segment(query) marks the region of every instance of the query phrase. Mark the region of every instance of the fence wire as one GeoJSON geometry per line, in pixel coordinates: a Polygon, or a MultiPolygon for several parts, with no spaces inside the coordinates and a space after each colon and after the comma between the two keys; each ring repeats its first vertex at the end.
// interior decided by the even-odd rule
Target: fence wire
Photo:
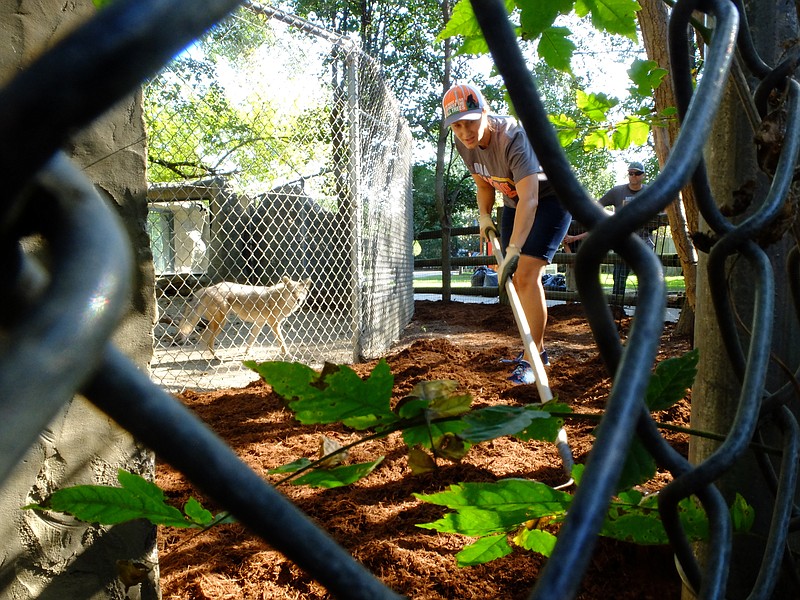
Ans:
{"type": "Polygon", "coordinates": [[[157,278],[159,318],[155,331],[152,376],[167,389],[226,387],[244,384],[258,376],[242,366],[242,360],[297,360],[316,367],[326,362],[349,363],[379,356],[397,339],[413,313],[413,259],[409,258],[413,228],[410,132],[375,63],[350,41],[279,10],[249,2],[180,55],[144,87],[150,182],[148,226],[157,278]]]}
{"type": "Polygon", "coordinates": [[[558,193],[575,217],[592,231],[577,254],[576,282],[602,355],[615,381],[590,459],[557,544],[531,596],[542,599],[575,597],[580,582],[576,575],[585,570],[624,462],[614,458],[625,455],[636,433],[660,465],[672,472],[674,479],[659,495],[659,510],[687,585],[701,598],[724,598],[731,564],[731,525],[725,501],[714,483],[743,459],[755,434],[773,422],[780,423],[786,454],[778,477],[771,462],[762,461],[774,489],[774,509],[765,550],[750,598],[770,598],[782,565],[797,582],[797,566],[787,540],[790,529],[795,529],[798,512],[794,503],[797,462],[797,421],[786,405],[795,391],[789,383],[780,392],[771,394],[765,388],[774,310],[775,276],[766,253],[755,241],[793,200],[789,197],[798,159],[797,84],[791,77],[797,60],[793,57],[773,69],[766,65],[753,48],[742,5],[723,0],[675,3],[670,20],[670,53],[682,130],[659,177],[628,207],[609,219],[577,182],[551,128],[510,27],[502,1],[472,0],[479,22],[525,129],[536,132],[531,141],[558,193]],[[698,195],[701,214],[713,230],[715,239],[708,256],[708,271],[716,316],[729,358],[740,380],[739,405],[731,428],[720,447],[698,465],[691,465],[664,442],[643,403],[663,322],[665,291],[659,266],[649,248],[632,232],[667,206],[690,179],[698,195]],[[763,118],[767,115],[765,98],[775,91],[786,97],[776,109],[789,115],[773,169],[769,194],[753,213],[736,226],[720,212],[705,173],[702,154],[724,91],[736,50],[737,33],[745,64],[762,82],[751,95],[763,118]],[[623,256],[639,278],[639,305],[626,347],[622,347],[598,282],[599,258],[612,248],[623,256]],[[739,335],[727,278],[726,261],[735,255],[751,264],[756,290],[747,353],[739,335]],[[710,537],[702,566],[681,527],[677,503],[693,496],[699,498],[710,520],[710,537]],[[693,88],[688,57],[690,21],[696,9],[713,18],[713,35],[706,52],[702,79],[693,88]]]}
{"type": "MultiPolygon", "coordinates": [[[[688,584],[703,598],[724,598],[730,562],[731,529],[725,503],[713,483],[742,458],[749,440],[764,433],[762,423],[777,423],[784,441],[782,464],[765,461],[764,471],[774,493],[775,509],[752,598],[770,598],[781,566],[796,573],[792,554],[786,550],[787,533],[797,528],[798,512],[794,503],[798,445],[798,425],[787,405],[797,392],[789,385],[767,392],[765,380],[775,275],[754,237],[774,218],[790,191],[798,156],[798,89],[791,76],[795,63],[770,68],[753,50],[741,5],[722,0],[676,3],[670,33],[683,130],[658,180],[630,207],[609,218],[577,183],[552,131],[516,44],[501,0],[474,0],[476,13],[524,126],[540,134],[531,138],[547,172],[574,215],[591,230],[576,261],[576,280],[603,358],[616,377],[603,424],[556,548],[532,593],[532,598],[574,598],[631,438],[636,431],[656,459],[676,477],[661,494],[660,511],[688,584]],[[725,347],[742,384],[736,420],[720,448],[700,465],[691,465],[664,442],[642,404],[663,323],[665,292],[658,257],[633,233],[669,203],[690,179],[699,193],[701,212],[717,236],[708,256],[711,271],[734,255],[757,266],[761,273],[747,348],[739,337],[726,332],[725,347]],[[719,213],[704,174],[702,152],[733,58],[737,33],[744,63],[762,83],[752,95],[764,118],[771,90],[786,90],[787,133],[776,160],[769,194],[753,213],[736,226],[719,213]],[[597,276],[601,258],[611,249],[622,254],[639,278],[639,308],[626,345],[623,349],[597,276]],[[714,17],[715,26],[702,81],[693,89],[687,65],[680,63],[693,10],[700,8],[714,17]],[[711,540],[705,562],[701,566],[681,529],[675,508],[680,499],[698,496],[709,515],[711,540]]],[[[154,73],[173,55],[236,7],[234,0],[132,0],[116,3],[43,56],[0,91],[0,133],[19,144],[0,146],[11,181],[2,215],[7,283],[0,368],[4,397],[0,407],[0,478],[4,478],[57,408],[78,391],[189,478],[207,496],[312,575],[338,598],[398,598],[290,503],[253,472],[197,418],[108,344],[113,325],[125,302],[124,274],[129,260],[121,228],[89,181],[56,152],[74,128],[83,126],[154,73]],[[19,249],[21,235],[41,233],[57,259],[49,272],[19,249]],[[97,308],[94,281],[87,281],[87,272],[104,281],[104,309],[86,314],[86,307],[97,308]],[[82,341],[79,359],[66,360],[76,339],[82,341]],[[34,371],[37,378],[19,377],[34,371]]],[[[725,282],[710,275],[721,331],[734,331],[735,318],[725,282]]],[[[800,261],[796,247],[787,259],[796,306],[800,261]]],[[[346,207],[359,215],[353,225],[367,229],[372,215],[362,204],[346,207]]],[[[358,161],[379,160],[381,149],[357,143],[358,161]]],[[[361,264],[358,285],[385,277],[361,264]]],[[[380,310],[367,305],[361,315],[380,310]]]]}

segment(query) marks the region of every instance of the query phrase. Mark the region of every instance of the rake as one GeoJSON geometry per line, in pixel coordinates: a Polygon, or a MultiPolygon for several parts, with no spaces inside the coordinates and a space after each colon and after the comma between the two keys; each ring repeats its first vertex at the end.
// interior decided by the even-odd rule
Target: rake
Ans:
{"type": "MultiPolygon", "coordinates": [[[[549,385],[546,371],[537,347],[533,339],[532,334],[521,303],[511,278],[509,277],[505,284],[507,293],[514,317],[525,349],[530,357],[530,361],[541,403],[545,403],[553,399],[553,395],[549,385]]],[[[570,486],[573,482],[572,475],[572,468],[574,464],[573,456],[567,440],[567,435],[564,427],[560,428],[555,441],[556,447],[562,460],[564,470],[569,480],[556,488],[562,488],[570,486]]],[[[502,262],[504,257],[500,243],[494,231],[489,230],[487,233],[499,266],[502,262]]]]}

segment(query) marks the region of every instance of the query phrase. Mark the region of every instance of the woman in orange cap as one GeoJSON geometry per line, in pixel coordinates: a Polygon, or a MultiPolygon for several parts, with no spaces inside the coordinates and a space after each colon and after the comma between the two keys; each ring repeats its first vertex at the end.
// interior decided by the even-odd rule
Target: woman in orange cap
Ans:
{"type": "MultiPolygon", "coordinates": [[[[485,237],[489,229],[498,232],[491,216],[497,192],[502,194],[504,206],[500,228],[500,237],[505,260],[498,267],[501,293],[508,277],[512,276],[535,342],[545,365],[549,364],[543,341],[547,317],[547,308],[542,278],[569,227],[571,216],[558,200],[540,165],[523,128],[513,117],[490,114],[483,95],[475,86],[460,83],[447,91],[443,98],[444,126],[450,127],[455,136],[455,145],[477,185],[477,200],[481,235],[485,237]]],[[[534,383],[534,377],[528,357],[523,353],[513,361],[516,365],[509,379],[516,383],[534,383]]]]}

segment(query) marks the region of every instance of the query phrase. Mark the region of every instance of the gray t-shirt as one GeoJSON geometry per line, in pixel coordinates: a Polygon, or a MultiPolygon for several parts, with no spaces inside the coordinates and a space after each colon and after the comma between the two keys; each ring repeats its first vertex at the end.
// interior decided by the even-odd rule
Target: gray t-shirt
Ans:
{"type": "MultiPolygon", "coordinates": [[[[639,190],[633,190],[626,184],[622,184],[617,186],[613,187],[600,198],[599,203],[603,206],[613,206],[616,212],[629,202],[639,193],[648,186],[644,183],[639,190]]],[[[640,237],[654,247],[654,243],[650,229],[642,229],[637,232],[640,237]]]]}
{"type": "Polygon", "coordinates": [[[540,173],[542,169],[523,129],[513,117],[489,115],[488,118],[491,129],[491,138],[489,146],[485,149],[480,148],[468,149],[455,137],[456,148],[463,159],[470,173],[478,175],[503,194],[504,205],[515,209],[517,202],[516,183],[529,175],[540,173]]]}

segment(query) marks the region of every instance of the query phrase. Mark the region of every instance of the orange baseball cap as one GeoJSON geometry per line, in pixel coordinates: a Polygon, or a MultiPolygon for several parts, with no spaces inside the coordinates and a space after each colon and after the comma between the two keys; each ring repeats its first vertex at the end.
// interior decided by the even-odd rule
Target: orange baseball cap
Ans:
{"type": "Polygon", "coordinates": [[[442,102],[444,117],[444,126],[448,127],[453,123],[460,120],[476,120],[480,118],[486,106],[483,96],[479,90],[472,85],[464,84],[460,84],[454,86],[447,91],[444,96],[442,102]]]}

